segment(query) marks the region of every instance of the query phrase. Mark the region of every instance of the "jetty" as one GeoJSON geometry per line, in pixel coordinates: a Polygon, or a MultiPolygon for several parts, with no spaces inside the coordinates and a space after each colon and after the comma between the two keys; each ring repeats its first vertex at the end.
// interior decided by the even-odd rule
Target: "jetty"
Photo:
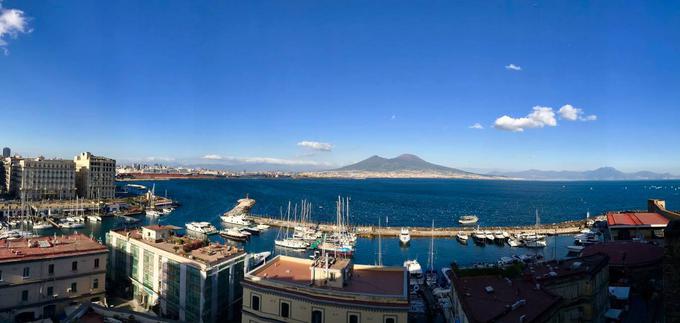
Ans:
{"type": "MultiPolygon", "coordinates": [[[[505,231],[511,234],[517,234],[527,232],[534,232],[545,235],[576,234],[588,226],[585,220],[577,220],[548,224],[542,224],[538,226],[533,225],[517,226],[492,226],[484,227],[480,226],[479,230],[486,230],[493,231],[500,230],[505,231]]],[[[459,232],[465,232],[469,234],[478,229],[478,226],[462,226],[460,227],[441,227],[432,229],[431,227],[408,227],[410,236],[415,238],[444,237],[448,238],[453,237],[459,232]]],[[[356,232],[359,236],[365,237],[384,236],[393,236],[398,237],[400,233],[401,227],[355,226],[356,232]]],[[[259,216],[251,215],[252,220],[258,224],[266,224],[274,227],[291,228],[299,226],[299,222],[289,221],[263,216],[259,216]]],[[[325,232],[334,232],[338,230],[334,224],[326,223],[318,223],[318,229],[325,232]]],[[[595,221],[599,217],[594,217],[590,219],[595,221]]]]}

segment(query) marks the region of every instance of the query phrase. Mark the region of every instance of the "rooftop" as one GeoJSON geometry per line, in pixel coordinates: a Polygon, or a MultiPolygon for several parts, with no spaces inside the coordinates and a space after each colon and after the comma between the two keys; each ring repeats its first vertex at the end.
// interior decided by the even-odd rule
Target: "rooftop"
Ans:
{"type": "MultiPolygon", "coordinates": [[[[188,260],[211,266],[222,262],[245,253],[244,249],[240,249],[237,247],[215,243],[210,243],[206,245],[202,240],[196,239],[186,236],[181,237],[173,235],[164,240],[152,241],[143,239],[141,230],[137,229],[133,230],[129,230],[122,229],[114,232],[138,241],[153,247],[185,258],[188,260]]],[[[169,226],[149,226],[156,227],[165,228],[172,231],[177,227],[169,226]]]]}
{"type": "Polygon", "coordinates": [[[662,247],[657,246],[650,244],[632,241],[611,241],[603,244],[596,244],[588,246],[582,251],[582,255],[587,256],[598,253],[608,254],[609,258],[609,264],[612,266],[643,266],[653,264],[657,264],[661,262],[664,255],[664,251],[662,247]]]}
{"type": "Polygon", "coordinates": [[[551,310],[560,301],[559,297],[542,289],[536,289],[534,284],[520,279],[511,280],[497,276],[472,276],[474,277],[453,278],[453,285],[467,317],[472,322],[522,322],[520,318],[524,317],[523,322],[529,322],[541,321],[542,315],[551,310]]]}
{"type": "Polygon", "coordinates": [[[608,225],[611,227],[666,227],[669,221],[667,218],[657,213],[641,212],[630,212],[626,213],[607,213],[607,219],[608,225]]]}
{"type": "MultiPolygon", "coordinates": [[[[250,280],[256,282],[262,280],[277,282],[313,289],[339,291],[358,294],[391,296],[396,297],[405,297],[407,292],[406,287],[407,274],[404,267],[385,267],[358,265],[354,265],[352,277],[340,288],[325,286],[310,286],[313,260],[284,256],[278,256],[266,264],[250,272],[250,276],[256,278],[250,280]]],[[[331,267],[337,269],[346,265],[347,260],[340,259],[331,267]]]]}
{"type": "Polygon", "coordinates": [[[161,231],[168,230],[168,231],[181,229],[181,228],[176,226],[170,225],[147,225],[149,226],[144,226],[143,228],[155,231],[161,231]]]}
{"type": "Polygon", "coordinates": [[[525,278],[534,279],[543,283],[570,277],[584,275],[594,275],[601,271],[608,263],[609,260],[607,254],[598,253],[594,253],[586,256],[557,261],[551,261],[529,265],[525,270],[525,278]]]}
{"type": "Polygon", "coordinates": [[[49,236],[34,238],[24,238],[12,241],[6,240],[0,240],[0,263],[35,260],[48,258],[52,258],[108,252],[106,247],[98,242],[82,234],[73,234],[66,236],[49,236]]]}

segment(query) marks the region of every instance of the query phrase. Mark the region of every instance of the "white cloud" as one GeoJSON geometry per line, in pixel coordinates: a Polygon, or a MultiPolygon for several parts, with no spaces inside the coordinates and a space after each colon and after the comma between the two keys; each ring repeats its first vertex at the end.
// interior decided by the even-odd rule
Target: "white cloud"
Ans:
{"type": "Polygon", "coordinates": [[[479,123],[476,123],[472,125],[467,128],[473,129],[476,129],[481,130],[485,128],[479,123]]]}
{"type": "Polygon", "coordinates": [[[332,166],[332,163],[314,161],[301,159],[286,159],[266,157],[240,157],[226,156],[224,157],[217,155],[212,154],[203,156],[203,159],[216,160],[224,161],[229,163],[242,164],[269,164],[276,165],[299,166],[332,166]]]}
{"type": "Polygon", "coordinates": [[[222,156],[215,154],[209,154],[202,157],[204,159],[214,160],[218,160],[222,159],[222,156]]]}
{"type": "Polygon", "coordinates": [[[302,141],[297,143],[297,146],[303,147],[315,150],[322,151],[331,151],[332,147],[333,146],[329,143],[320,142],[312,141],[302,141]]]}
{"type": "Polygon", "coordinates": [[[597,120],[597,115],[592,115],[584,116],[583,110],[579,108],[576,108],[569,104],[565,104],[567,105],[562,106],[558,111],[560,118],[571,121],[578,121],[576,120],[585,121],[593,121],[597,120]]]}
{"type": "Polygon", "coordinates": [[[510,64],[505,66],[505,69],[515,71],[520,71],[522,70],[521,66],[513,64],[510,64]]]}
{"type": "Polygon", "coordinates": [[[532,112],[525,117],[515,118],[505,115],[497,119],[494,124],[494,127],[498,129],[516,132],[521,132],[528,128],[542,128],[546,126],[553,127],[557,125],[557,121],[555,117],[555,113],[551,107],[534,106],[532,112]]]}
{"type": "Polygon", "coordinates": [[[19,35],[17,34],[31,32],[28,29],[28,23],[23,11],[16,9],[6,9],[2,8],[2,1],[0,0],[0,48],[6,55],[8,52],[7,47],[7,38],[15,38],[19,35]]]}

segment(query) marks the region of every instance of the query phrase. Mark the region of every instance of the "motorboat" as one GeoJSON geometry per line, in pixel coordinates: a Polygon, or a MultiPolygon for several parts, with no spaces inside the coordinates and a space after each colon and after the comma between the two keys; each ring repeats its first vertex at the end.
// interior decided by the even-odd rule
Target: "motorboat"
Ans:
{"type": "Polygon", "coordinates": [[[258,229],[261,231],[262,231],[266,230],[270,228],[270,226],[265,224],[259,224],[255,227],[258,229]]]}
{"type": "Polygon", "coordinates": [[[66,221],[62,221],[60,224],[61,229],[62,228],[69,229],[81,228],[85,226],[83,223],[74,221],[70,221],[68,218],[66,221]]]}
{"type": "Polygon", "coordinates": [[[89,222],[101,222],[102,220],[101,216],[97,215],[89,215],[87,218],[89,222]]]}
{"type": "Polygon", "coordinates": [[[485,238],[491,242],[494,242],[495,240],[495,238],[492,232],[490,231],[484,231],[485,238]]]}
{"type": "Polygon", "coordinates": [[[275,245],[281,247],[292,249],[303,250],[305,249],[310,245],[306,242],[301,240],[289,238],[284,239],[280,240],[275,240],[275,245]]]}
{"type": "Polygon", "coordinates": [[[252,268],[256,267],[265,262],[267,258],[271,257],[271,252],[267,251],[263,252],[250,254],[250,260],[249,264],[250,268],[252,268]]]}
{"type": "Polygon", "coordinates": [[[523,241],[524,246],[528,248],[543,248],[547,246],[547,244],[546,240],[542,239],[537,239],[533,240],[527,240],[523,241]]]}
{"type": "Polygon", "coordinates": [[[246,227],[242,230],[240,231],[245,231],[250,233],[253,234],[258,235],[263,231],[255,226],[253,227],[246,227]]]}
{"type": "Polygon", "coordinates": [[[469,238],[468,234],[461,231],[459,231],[456,235],[456,239],[460,242],[464,244],[466,244],[469,238]]]}
{"type": "Polygon", "coordinates": [[[405,245],[409,244],[411,239],[409,230],[406,228],[402,227],[400,231],[399,238],[401,244],[404,245],[405,245]]]}
{"type": "Polygon", "coordinates": [[[33,224],[32,228],[35,230],[42,230],[52,228],[52,226],[49,222],[43,221],[45,222],[37,222],[33,224]]]}
{"type": "Polygon", "coordinates": [[[223,222],[229,224],[241,226],[252,226],[253,224],[251,220],[245,215],[224,215],[220,217],[222,221],[223,222]]]}
{"type": "Polygon", "coordinates": [[[509,237],[507,241],[508,245],[512,247],[519,247],[523,245],[522,241],[516,238],[512,237],[509,237]]]}
{"type": "Polygon", "coordinates": [[[146,209],[145,211],[145,215],[154,217],[162,215],[162,212],[154,209],[146,209]]]}
{"type": "Polygon", "coordinates": [[[402,264],[407,270],[409,274],[410,282],[411,285],[421,285],[424,281],[423,271],[421,266],[417,260],[418,259],[412,260],[407,260],[402,264]]]}
{"type": "Polygon", "coordinates": [[[241,242],[248,240],[248,236],[244,234],[239,230],[235,228],[231,228],[227,230],[220,230],[218,234],[228,239],[241,242]]]}
{"type": "Polygon", "coordinates": [[[218,232],[216,228],[211,224],[208,222],[188,222],[190,223],[186,223],[186,229],[195,232],[209,235],[210,234],[214,234],[218,232]]]}
{"type": "Polygon", "coordinates": [[[239,232],[243,234],[248,238],[252,237],[252,233],[244,229],[240,229],[239,232]]]}
{"type": "Polygon", "coordinates": [[[581,253],[585,247],[586,246],[573,245],[569,245],[571,246],[567,246],[567,249],[570,251],[568,252],[581,253]]]}
{"type": "Polygon", "coordinates": [[[486,236],[484,232],[479,230],[473,232],[473,238],[478,242],[483,242],[486,240],[486,236]]]}
{"type": "Polygon", "coordinates": [[[460,217],[459,218],[458,222],[463,225],[469,225],[476,224],[478,221],[478,217],[474,215],[464,215],[460,217]]]}
{"type": "Polygon", "coordinates": [[[161,211],[163,215],[167,215],[174,211],[174,208],[170,207],[166,207],[166,208],[161,209],[161,211]]]}
{"type": "Polygon", "coordinates": [[[498,231],[493,232],[494,237],[496,241],[504,241],[506,237],[504,236],[502,231],[498,230],[498,231]]]}

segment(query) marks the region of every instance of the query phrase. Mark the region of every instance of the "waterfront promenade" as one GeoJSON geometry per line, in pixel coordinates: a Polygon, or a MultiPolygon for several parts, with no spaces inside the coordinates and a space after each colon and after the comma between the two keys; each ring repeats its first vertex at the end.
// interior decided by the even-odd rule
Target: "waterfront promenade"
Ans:
{"type": "MultiPolygon", "coordinates": [[[[537,227],[534,225],[522,226],[499,226],[479,227],[480,230],[486,230],[493,231],[500,230],[505,231],[511,234],[516,234],[524,232],[536,232],[540,234],[550,235],[563,234],[576,234],[586,227],[586,220],[579,220],[577,221],[570,221],[548,224],[542,224],[537,227]]],[[[409,232],[412,237],[453,237],[459,232],[471,233],[478,229],[478,226],[463,226],[459,227],[435,227],[433,231],[431,227],[409,227],[409,232]]],[[[376,237],[379,235],[386,237],[399,235],[401,227],[356,226],[356,231],[360,236],[367,237],[376,237]]],[[[289,221],[263,216],[251,216],[256,223],[285,228],[299,226],[299,222],[289,221]]],[[[333,232],[337,230],[335,224],[323,223],[319,223],[319,230],[326,232],[333,232]]],[[[602,217],[592,217],[591,220],[596,220],[602,217]]]]}

